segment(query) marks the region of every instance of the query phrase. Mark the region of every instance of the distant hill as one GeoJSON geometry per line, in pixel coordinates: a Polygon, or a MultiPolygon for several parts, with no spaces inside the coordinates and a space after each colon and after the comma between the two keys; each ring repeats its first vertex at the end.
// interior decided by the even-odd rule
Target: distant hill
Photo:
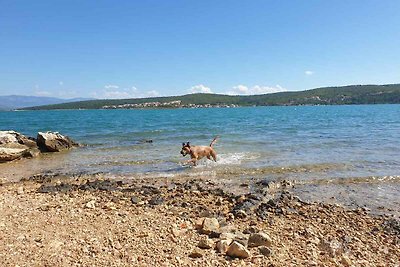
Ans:
{"type": "MultiPolygon", "coordinates": [[[[237,96],[214,94],[191,94],[179,96],[161,97],[128,99],[106,100],[96,100],[75,102],[26,108],[30,110],[63,109],[100,109],[106,106],[113,108],[123,108],[122,104],[128,106],[142,106],[146,107],[148,103],[155,102],[162,103],[180,101],[180,104],[171,106],[172,107],[182,107],[194,105],[200,106],[222,106],[226,105],[247,106],[308,105],[336,105],[359,104],[400,104],[400,84],[390,84],[388,85],[356,85],[336,87],[326,87],[303,91],[298,91],[282,92],[270,94],[243,96],[237,96]],[[144,103],[144,105],[136,105],[144,103]]],[[[160,105],[160,107],[170,107],[167,105],[160,105]]]]}
{"type": "Polygon", "coordinates": [[[63,103],[80,101],[87,100],[92,100],[88,98],[81,98],[65,99],[49,97],[30,96],[12,95],[6,96],[0,96],[0,110],[10,110],[23,108],[37,106],[57,104],[63,103]]]}

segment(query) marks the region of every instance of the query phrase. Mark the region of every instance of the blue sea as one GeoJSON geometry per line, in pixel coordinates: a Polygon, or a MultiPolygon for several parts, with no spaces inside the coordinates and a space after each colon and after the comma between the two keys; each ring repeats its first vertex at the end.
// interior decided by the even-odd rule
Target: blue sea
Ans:
{"type": "Polygon", "coordinates": [[[138,110],[68,110],[0,112],[0,129],[17,131],[29,136],[36,136],[38,131],[58,131],[87,146],[66,152],[0,165],[0,177],[14,180],[40,173],[87,174],[104,173],[112,177],[142,177],[146,179],[179,176],[202,177],[230,182],[235,184],[262,179],[295,181],[297,193],[308,199],[338,202],[350,206],[366,206],[377,210],[388,209],[392,211],[400,208],[400,105],[354,105],[346,106],[247,107],[237,108],[138,110]],[[194,145],[208,145],[215,136],[220,137],[215,147],[218,153],[218,162],[202,160],[197,167],[188,167],[182,163],[186,159],[180,154],[181,144],[189,141],[194,145]]]}

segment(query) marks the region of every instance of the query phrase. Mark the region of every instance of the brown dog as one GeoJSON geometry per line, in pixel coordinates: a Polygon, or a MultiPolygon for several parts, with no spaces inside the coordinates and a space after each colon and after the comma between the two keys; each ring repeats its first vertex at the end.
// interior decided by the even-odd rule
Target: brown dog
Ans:
{"type": "Polygon", "coordinates": [[[186,143],[182,143],[182,148],[180,153],[184,156],[185,156],[190,153],[191,159],[187,161],[187,163],[191,163],[192,162],[196,167],[197,163],[197,160],[199,160],[203,158],[203,157],[207,157],[210,161],[211,160],[211,156],[216,163],[216,157],[217,155],[214,149],[213,150],[213,146],[216,142],[218,137],[217,135],[212,141],[209,146],[193,146],[188,142],[185,144],[186,143]]]}

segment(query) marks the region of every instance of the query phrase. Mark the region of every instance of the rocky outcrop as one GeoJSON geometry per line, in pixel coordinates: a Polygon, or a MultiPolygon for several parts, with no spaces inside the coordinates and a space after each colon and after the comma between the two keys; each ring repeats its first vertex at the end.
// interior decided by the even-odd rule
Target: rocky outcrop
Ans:
{"type": "Polygon", "coordinates": [[[29,149],[29,148],[23,145],[16,143],[9,143],[5,144],[1,144],[0,147],[0,162],[5,162],[14,160],[22,158],[26,154],[29,149]]]}
{"type": "Polygon", "coordinates": [[[35,156],[39,154],[38,148],[34,139],[25,136],[17,132],[13,131],[0,131],[0,162],[4,162],[11,161],[25,157],[31,157],[35,156]]]}
{"type": "Polygon", "coordinates": [[[61,135],[60,133],[56,132],[38,132],[37,139],[37,144],[42,152],[59,152],[61,151],[70,149],[77,146],[79,145],[76,143],[71,139],[67,136],[61,135]]]}
{"type": "Polygon", "coordinates": [[[13,131],[0,131],[0,145],[8,144],[12,143],[13,144],[21,144],[26,146],[30,148],[37,148],[36,140],[33,138],[27,137],[17,132],[13,131]]]}
{"type": "Polygon", "coordinates": [[[69,138],[58,133],[46,132],[48,133],[38,133],[38,139],[37,139],[23,135],[15,131],[0,131],[0,162],[6,162],[16,160],[22,158],[29,158],[37,156],[42,152],[56,152],[78,146],[78,144],[73,141],[69,138]]]}

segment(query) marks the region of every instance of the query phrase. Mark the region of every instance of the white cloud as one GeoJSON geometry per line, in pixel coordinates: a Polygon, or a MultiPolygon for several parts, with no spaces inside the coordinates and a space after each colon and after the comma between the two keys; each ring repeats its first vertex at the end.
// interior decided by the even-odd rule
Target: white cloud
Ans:
{"type": "Polygon", "coordinates": [[[202,84],[197,85],[193,86],[189,89],[190,94],[191,93],[212,93],[212,90],[208,87],[202,84]]]}
{"type": "Polygon", "coordinates": [[[59,85],[62,86],[64,85],[64,82],[63,81],[59,81],[59,85]]]}
{"type": "Polygon", "coordinates": [[[155,90],[150,90],[152,91],[149,91],[145,94],[150,97],[155,97],[160,96],[160,93],[159,92],[155,90]]]}
{"type": "Polygon", "coordinates": [[[314,74],[314,71],[308,70],[306,72],[305,70],[305,75],[310,76],[314,74]]]}
{"type": "Polygon", "coordinates": [[[117,85],[105,85],[104,88],[107,89],[117,89],[120,87],[117,85]]]}
{"type": "Polygon", "coordinates": [[[231,90],[225,93],[231,95],[250,95],[263,94],[274,93],[286,91],[288,90],[279,85],[274,86],[276,87],[267,86],[263,86],[257,85],[250,87],[243,85],[237,85],[232,87],[232,90],[231,90]]]}
{"type": "Polygon", "coordinates": [[[47,97],[51,96],[51,93],[47,91],[43,90],[38,90],[34,92],[34,95],[37,96],[45,96],[47,97]]]}
{"type": "Polygon", "coordinates": [[[151,90],[146,92],[142,92],[138,90],[134,85],[130,88],[119,88],[119,86],[110,85],[106,85],[104,90],[93,92],[92,91],[91,96],[95,98],[104,99],[118,99],[137,98],[152,97],[156,97],[160,95],[160,93],[159,92],[155,90],[151,90]]]}

